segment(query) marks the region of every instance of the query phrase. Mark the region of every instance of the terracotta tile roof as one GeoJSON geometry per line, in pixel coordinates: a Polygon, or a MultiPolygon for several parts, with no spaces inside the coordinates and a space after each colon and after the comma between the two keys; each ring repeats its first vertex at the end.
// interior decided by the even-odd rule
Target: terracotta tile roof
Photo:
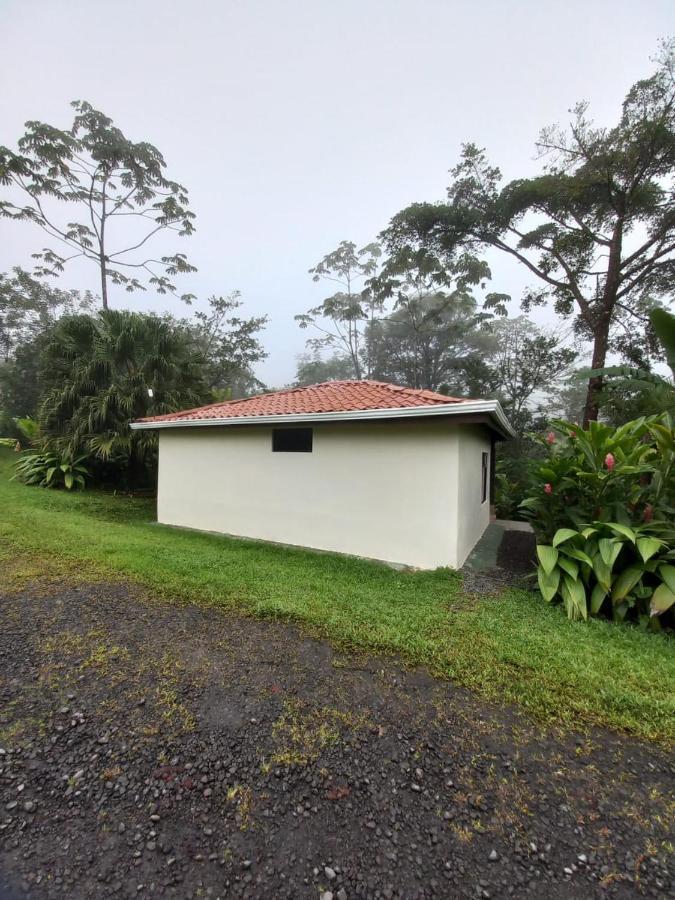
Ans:
{"type": "Polygon", "coordinates": [[[463,403],[462,399],[445,396],[431,391],[401,387],[393,384],[370,380],[327,382],[306,387],[287,389],[243,399],[216,403],[193,409],[137,420],[141,422],[175,422],[259,416],[311,414],[399,408],[421,407],[463,403]]]}

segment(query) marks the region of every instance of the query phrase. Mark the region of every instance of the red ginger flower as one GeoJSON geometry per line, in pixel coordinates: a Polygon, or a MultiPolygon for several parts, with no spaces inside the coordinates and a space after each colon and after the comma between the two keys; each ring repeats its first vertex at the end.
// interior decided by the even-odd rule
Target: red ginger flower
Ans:
{"type": "Polygon", "coordinates": [[[553,489],[551,484],[550,483],[546,483],[545,485],[544,483],[544,492],[547,494],[552,494],[553,489]]]}
{"type": "Polygon", "coordinates": [[[548,445],[552,445],[555,441],[555,434],[553,431],[549,431],[546,436],[546,441],[548,445]]]}
{"type": "Polygon", "coordinates": [[[647,523],[651,522],[653,520],[654,512],[652,504],[646,504],[643,514],[643,521],[647,523]]]}
{"type": "Polygon", "coordinates": [[[605,465],[609,471],[612,471],[615,465],[615,458],[612,453],[608,453],[606,456],[604,461],[605,465]]]}

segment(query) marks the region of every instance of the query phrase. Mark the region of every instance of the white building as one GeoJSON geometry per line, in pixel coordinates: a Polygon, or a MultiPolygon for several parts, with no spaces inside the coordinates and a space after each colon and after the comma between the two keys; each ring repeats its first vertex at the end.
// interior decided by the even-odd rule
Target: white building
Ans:
{"type": "Polygon", "coordinates": [[[344,553],[427,569],[442,566],[460,567],[489,523],[494,442],[514,434],[498,402],[465,400],[373,381],[332,382],[217,404],[134,422],[131,428],[159,430],[158,519],[160,523],[344,553]]]}

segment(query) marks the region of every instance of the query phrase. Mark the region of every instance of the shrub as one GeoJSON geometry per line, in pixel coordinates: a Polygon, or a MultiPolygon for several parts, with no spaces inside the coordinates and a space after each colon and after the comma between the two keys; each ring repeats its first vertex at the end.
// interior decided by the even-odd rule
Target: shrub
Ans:
{"type": "Polygon", "coordinates": [[[53,488],[62,487],[68,490],[78,488],[84,488],[86,479],[90,477],[90,471],[82,464],[87,457],[83,456],[73,459],[67,454],[63,454],[53,451],[29,451],[23,454],[16,466],[16,477],[27,485],[36,485],[53,488]]]}
{"type": "Polygon", "coordinates": [[[575,527],[595,521],[630,524],[661,519],[668,521],[675,515],[675,442],[672,423],[667,415],[634,420],[618,428],[592,421],[587,432],[575,424],[559,421],[553,423],[554,430],[538,441],[549,451],[542,464],[535,468],[530,496],[520,505],[533,526],[538,540],[549,543],[560,527],[575,527]]]}
{"type": "Polygon", "coordinates": [[[546,459],[536,468],[532,493],[520,506],[534,527],[537,539],[539,589],[546,600],[561,599],[570,618],[585,618],[589,615],[606,615],[616,620],[635,618],[656,627],[657,617],[667,613],[663,622],[671,620],[675,598],[675,512],[675,442],[672,423],[667,414],[631,421],[618,428],[592,421],[586,431],[576,424],[559,421],[539,443],[548,450],[546,459]]]}
{"type": "Polygon", "coordinates": [[[659,625],[657,617],[671,609],[675,603],[675,529],[665,523],[652,523],[633,528],[614,522],[597,522],[580,529],[560,528],[550,544],[537,545],[539,586],[543,597],[549,602],[559,596],[570,619],[581,619],[604,614],[616,621],[622,621],[630,614],[644,624],[659,625]]]}

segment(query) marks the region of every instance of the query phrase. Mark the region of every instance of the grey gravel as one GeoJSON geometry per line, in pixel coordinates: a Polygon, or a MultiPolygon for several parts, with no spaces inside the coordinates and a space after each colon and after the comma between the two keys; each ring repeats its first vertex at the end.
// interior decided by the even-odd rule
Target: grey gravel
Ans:
{"type": "Polygon", "coordinates": [[[71,586],[58,584],[0,598],[0,892],[40,900],[144,897],[313,900],[323,896],[337,900],[423,900],[472,897],[535,900],[661,898],[673,893],[673,857],[667,853],[669,798],[675,772],[673,754],[597,728],[586,734],[546,730],[513,709],[483,702],[469,692],[391,659],[350,656],[281,623],[236,618],[216,609],[163,603],[119,585],[71,586]]]}

